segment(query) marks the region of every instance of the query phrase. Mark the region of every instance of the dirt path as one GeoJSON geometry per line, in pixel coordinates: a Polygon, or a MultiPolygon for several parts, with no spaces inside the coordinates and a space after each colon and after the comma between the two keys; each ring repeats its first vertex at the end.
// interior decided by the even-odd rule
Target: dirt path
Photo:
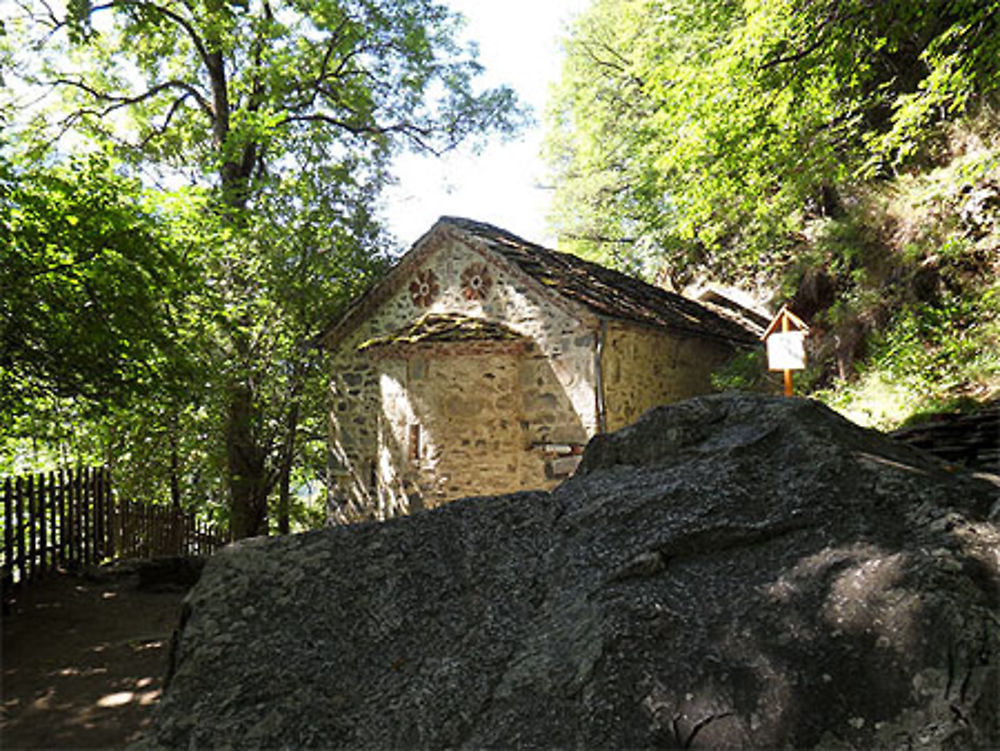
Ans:
{"type": "Polygon", "coordinates": [[[135,739],[149,721],[151,712],[160,697],[172,630],[177,626],[184,591],[146,592],[137,590],[138,576],[134,571],[122,569],[85,576],[61,573],[33,586],[3,618],[2,649],[2,683],[0,687],[0,745],[5,751],[20,749],[121,748],[135,739]]]}

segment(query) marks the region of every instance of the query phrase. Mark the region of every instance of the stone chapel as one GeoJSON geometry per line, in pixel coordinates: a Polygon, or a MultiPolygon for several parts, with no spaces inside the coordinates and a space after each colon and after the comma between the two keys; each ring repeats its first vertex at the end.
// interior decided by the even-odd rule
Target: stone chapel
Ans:
{"type": "Polygon", "coordinates": [[[336,523],[388,518],[439,505],[460,497],[552,488],[574,471],[590,437],[628,425],[649,408],[711,391],[710,374],[738,350],[758,345],[757,336],[742,323],[696,302],[577,257],[546,249],[493,226],[465,219],[443,217],[325,332],[323,344],[332,353],[329,518],[336,523]]]}

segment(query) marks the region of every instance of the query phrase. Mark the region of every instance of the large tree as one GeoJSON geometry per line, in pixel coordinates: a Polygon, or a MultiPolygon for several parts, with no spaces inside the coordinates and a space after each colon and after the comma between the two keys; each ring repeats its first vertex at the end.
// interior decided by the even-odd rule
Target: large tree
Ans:
{"type": "Polygon", "coordinates": [[[207,361],[218,379],[233,530],[237,537],[266,532],[268,497],[278,484],[286,489],[309,375],[315,371],[316,355],[308,349],[326,318],[378,268],[379,231],[372,212],[392,154],[404,147],[439,153],[470,137],[510,127],[514,99],[507,88],[475,91],[474,79],[479,70],[472,51],[457,45],[458,20],[433,0],[116,0],[102,3],[72,2],[62,11],[40,0],[22,0],[22,16],[10,19],[6,30],[18,38],[12,71],[27,85],[58,97],[45,115],[20,126],[20,135],[48,148],[77,147],[81,136],[115,145],[119,153],[159,179],[183,177],[210,188],[194,233],[202,247],[206,277],[202,323],[212,334],[207,361]]]}

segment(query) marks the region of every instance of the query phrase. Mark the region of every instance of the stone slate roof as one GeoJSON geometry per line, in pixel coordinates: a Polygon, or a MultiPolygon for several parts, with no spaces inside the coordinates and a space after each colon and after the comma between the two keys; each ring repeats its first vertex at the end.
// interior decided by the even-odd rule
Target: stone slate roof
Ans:
{"type": "Polygon", "coordinates": [[[441,227],[449,227],[474,240],[559,296],[584,306],[598,316],[627,321],[698,337],[712,339],[736,346],[758,346],[757,333],[736,320],[729,319],[699,303],[573,255],[550,250],[489,224],[458,217],[445,216],[415,245],[385,277],[354,302],[340,319],[335,321],[317,340],[331,347],[375,308],[399,284],[398,273],[400,267],[417,261],[425,240],[441,227]]]}
{"type": "Polygon", "coordinates": [[[358,351],[389,345],[453,342],[522,341],[523,336],[503,325],[480,318],[458,314],[428,314],[411,324],[382,336],[371,339],[358,346],[358,351]]]}
{"type": "Polygon", "coordinates": [[[440,223],[451,225],[476,237],[526,274],[567,298],[584,305],[598,315],[727,341],[734,344],[757,345],[758,336],[746,327],[694,301],[613,270],[570,254],[549,250],[492,225],[457,217],[442,217],[440,223]]]}

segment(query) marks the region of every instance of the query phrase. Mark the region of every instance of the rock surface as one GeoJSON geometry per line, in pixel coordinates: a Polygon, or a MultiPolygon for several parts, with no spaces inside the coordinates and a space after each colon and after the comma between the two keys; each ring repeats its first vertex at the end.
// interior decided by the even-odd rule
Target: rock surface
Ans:
{"type": "Polygon", "coordinates": [[[990,748],[1000,746],[1000,529],[989,513],[998,489],[876,433],[859,429],[815,402],[722,394],[651,411],[632,427],[591,441],[577,474],[553,492],[464,500],[413,517],[234,545],[213,556],[188,599],[171,681],[145,748],[402,748],[425,747],[724,748],[990,748]]]}
{"type": "Polygon", "coordinates": [[[958,463],[973,470],[980,469],[994,473],[1000,473],[1000,404],[996,404],[980,412],[968,414],[944,413],[933,415],[925,422],[895,431],[890,434],[893,438],[929,452],[948,462],[958,463]]]}

